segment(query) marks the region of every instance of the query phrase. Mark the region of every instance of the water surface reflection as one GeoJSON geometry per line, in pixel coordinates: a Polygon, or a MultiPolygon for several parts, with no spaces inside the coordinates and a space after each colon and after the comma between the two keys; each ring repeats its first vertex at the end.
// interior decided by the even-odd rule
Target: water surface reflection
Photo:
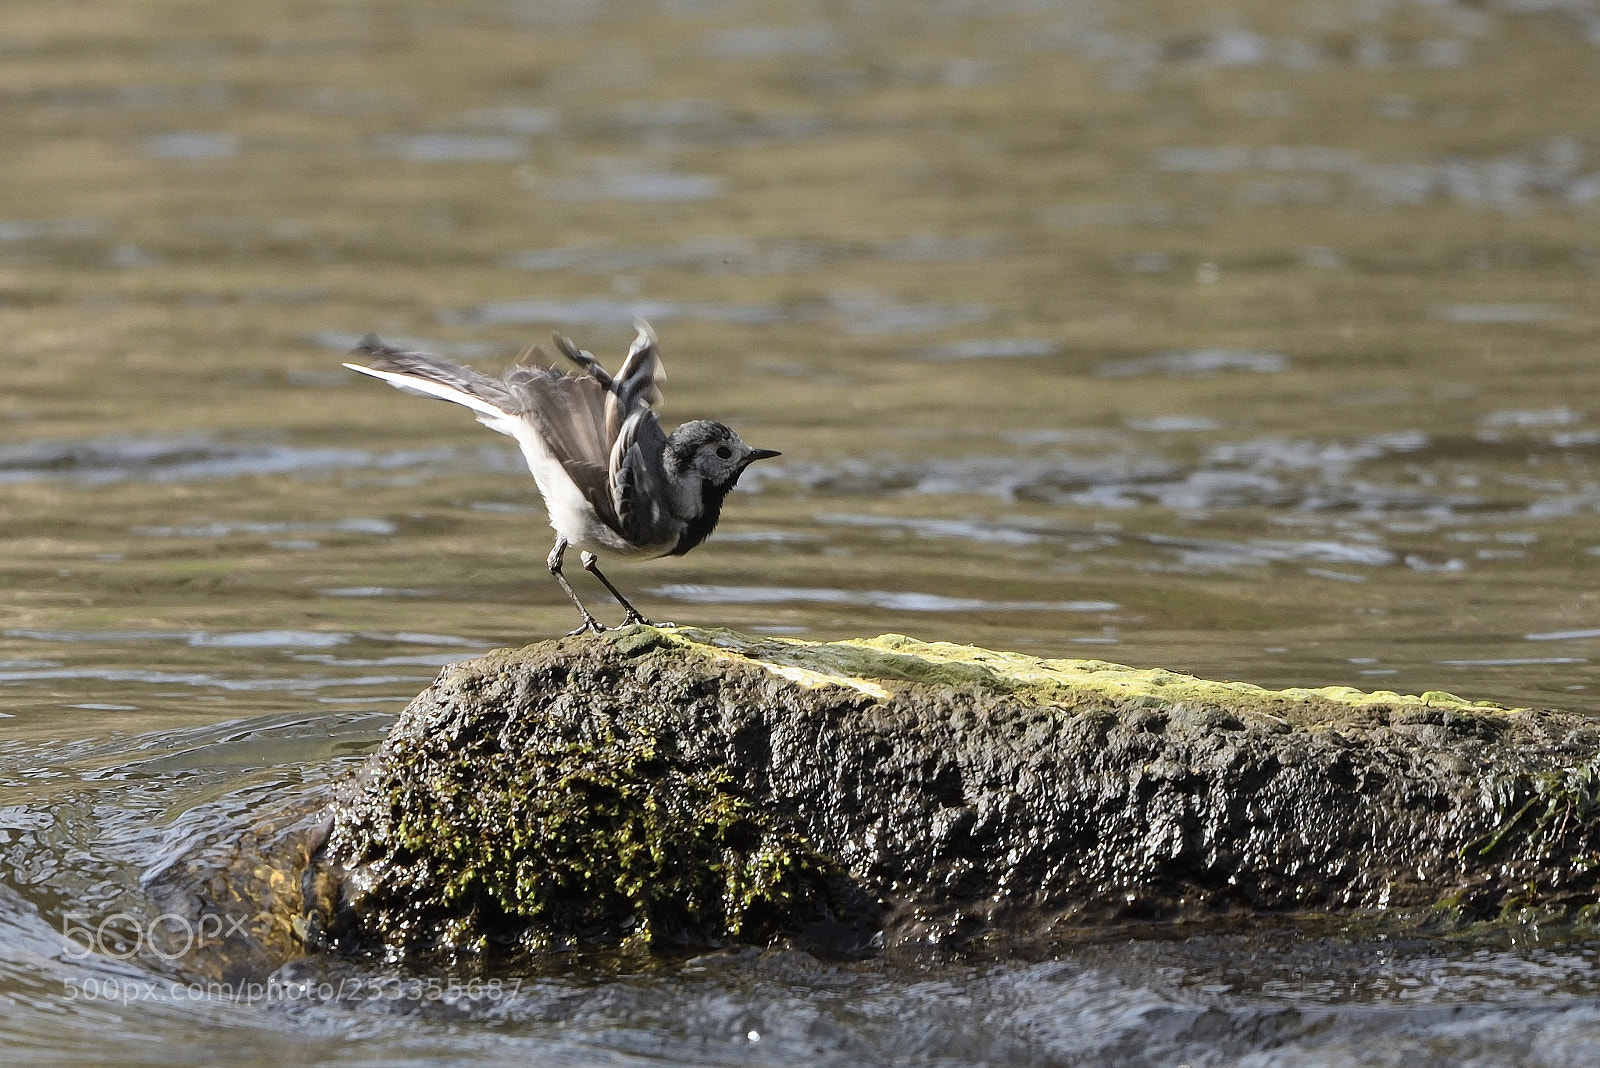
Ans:
{"type": "Polygon", "coordinates": [[[550,536],[518,457],[458,413],[363,389],[336,365],[365,331],[488,366],[559,329],[615,363],[638,313],[657,320],[669,368],[665,420],[719,416],[785,455],[744,480],[704,550],[624,578],[679,621],[830,639],[894,631],[1055,656],[1080,654],[1273,685],[1351,685],[1600,710],[1600,436],[1591,291],[1600,266],[1597,17],[1576,4],[1194,5],[1076,2],[856,6],[511,2],[84,7],[14,0],[0,11],[7,203],[0,224],[0,318],[7,340],[0,404],[0,718],[0,986],[6,1047],[33,1063],[234,1061],[738,1063],[1587,1063],[1597,1058],[1588,944],[1392,944],[1364,935],[1218,931],[1072,947],[1055,963],[836,965],[791,956],[712,958],[619,979],[545,978],[498,1005],[64,1001],[65,979],[152,979],[137,962],[68,957],[62,918],[148,909],[141,880],[176,849],[233,838],[274,805],[311,796],[373,745],[393,713],[451,659],[564,632],[570,610],[542,568],[550,536]]]}

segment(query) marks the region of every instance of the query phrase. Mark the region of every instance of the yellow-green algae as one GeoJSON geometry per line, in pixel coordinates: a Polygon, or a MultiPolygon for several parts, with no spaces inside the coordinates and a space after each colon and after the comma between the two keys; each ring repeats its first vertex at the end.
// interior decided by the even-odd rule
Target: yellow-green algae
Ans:
{"type": "Polygon", "coordinates": [[[896,682],[948,686],[974,685],[1010,696],[1054,704],[1072,696],[1094,695],[1120,702],[1149,697],[1163,705],[1195,701],[1245,715],[1256,713],[1287,718],[1300,725],[1338,719],[1348,709],[1376,708],[1455,711],[1470,714],[1503,714],[1517,710],[1489,702],[1469,700],[1440,690],[1405,696],[1392,691],[1364,691],[1348,686],[1273,690],[1245,682],[1208,680],[1159,668],[1137,668],[1096,659],[1045,658],[946,642],[926,642],[896,633],[830,643],[785,637],[755,637],[724,629],[638,627],[611,639],[623,642],[662,642],[710,656],[750,663],[805,686],[843,685],[887,701],[896,682]]]}

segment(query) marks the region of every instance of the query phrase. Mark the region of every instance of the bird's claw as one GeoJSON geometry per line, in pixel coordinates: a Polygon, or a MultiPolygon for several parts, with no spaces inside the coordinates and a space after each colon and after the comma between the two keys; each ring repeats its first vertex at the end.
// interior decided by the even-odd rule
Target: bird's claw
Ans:
{"type": "Polygon", "coordinates": [[[672,622],[655,623],[636,612],[629,612],[621,623],[615,628],[608,628],[592,617],[586,618],[583,624],[573,630],[568,632],[566,636],[573,637],[588,634],[602,634],[610,630],[623,628],[634,625],[641,625],[667,629],[676,628],[676,624],[672,622]]]}

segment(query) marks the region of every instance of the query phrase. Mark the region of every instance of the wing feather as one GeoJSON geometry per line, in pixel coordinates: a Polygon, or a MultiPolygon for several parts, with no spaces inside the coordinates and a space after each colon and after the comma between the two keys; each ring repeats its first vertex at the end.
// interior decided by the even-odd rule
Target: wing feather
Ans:
{"type": "Polygon", "coordinates": [[[651,489],[661,486],[665,476],[661,461],[667,438],[652,411],[643,407],[623,424],[611,453],[609,489],[620,530],[631,543],[638,545],[654,545],[669,537],[666,526],[671,522],[663,495],[651,489]]]}
{"type": "Polygon", "coordinates": [[[593,356],[557,333],[556,347],[585,373],[573,375],[528,361],[531,353],[499,379],[429,354],[398,349],[369,334],[354,350],[368,359],[368,367],[348,362],[345,366],[416,394],[454,402],[473,410],[484,425],[517,438],[546,497],[563,489],[550,485],[541,467],[552,460],[603,522],[634,545],[659,543],[670,518],[654,490],[663,476],[661,457],[667,439],[652,409],[660,402],[664,374],[655,335],[647,323],[638,320],[637,335],[617,375],[612,377],[593,356]]]}
{"type": "Polygon", "coordinates": [[[615,531],[623,532],[609,489],[609,465],[611,445],[604,421],[608,393],[591,376],[573,377],[549,368],[518,368],[507,374],[506,386],[518,399],[519,414],[535,428],[548,450],[601,519],[615,531]]]}
{"type": "Polygon", "coordinates": [[[641,319],[635,323],[638,333],[614,381],[612,392],[615,398],[615,404],[609,415],[615,420],[616,433],[620,433],[622,424],[633,415],[637,407],[652,409],[663,399],[660,384],[665,377],[656,336],[648,324],[641,319]]]}
{"type": "Polygon", "coordinates": [[[449,401],[471,409],[487,427],[516,438],[548,504],[563,500],[568,508],[580,498],[612,529],[621,532],[609,485],[610,440],[604,424],[608,392],[590,377],[574,378],[548,367],[515,367],[498,379],[431,354],[401,350],[369,334],[354,351],[368,359],[368,367],[348,362],[346,366],[414,394],[449,401]],[[561,485],[552,467],[558,467],[569,486],[561,485]]]}

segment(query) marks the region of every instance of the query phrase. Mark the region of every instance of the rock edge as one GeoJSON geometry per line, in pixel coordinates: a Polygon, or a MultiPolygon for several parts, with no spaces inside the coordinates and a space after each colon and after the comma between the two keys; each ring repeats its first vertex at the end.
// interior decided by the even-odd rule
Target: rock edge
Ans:
{"type": "Polygon", "coordinates": [[[634,627],[597,637],[553,641],[454,664],[411,703],[361,773],[338,792],[327,839],[307,878],[312,942],[395,955],[502,953],[588,945],[697,946],[790,940],[844,954],[918,945],[1033,944],[1116,920],[1200,920],[1221,915],[1419,909],[1440,924],[1526,915],[1591,916],[1600,882],[1600,726],[1586,716],[1477,703],[1439,692],[1413,696],[1338,688],[1278,691],[1096,661],[1045,659],[895,636],[827,644],[709,630],[634,627]]]}

